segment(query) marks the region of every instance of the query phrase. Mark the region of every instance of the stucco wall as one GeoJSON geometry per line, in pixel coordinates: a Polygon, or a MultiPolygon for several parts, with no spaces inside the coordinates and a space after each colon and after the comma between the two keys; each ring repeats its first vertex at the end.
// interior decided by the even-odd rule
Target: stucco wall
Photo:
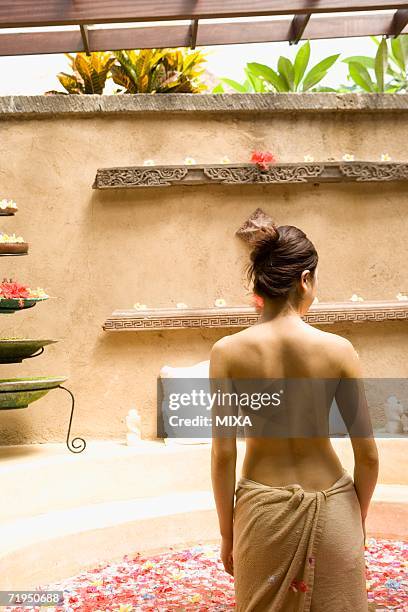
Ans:
{"type": "MultiPolygon", "coordinates": [[[[215,298],[224,297],[231,306],[247,302],[247,293],[242,280],[248,253],[246,245],[233,235],[236,229],[258,205],[280,223],[297,224],[312,237],[321,255],[319,300],[345,300],[355,292],[367,299],[393,299],[399,291],[408,291],[407,268],[407,183],[391,183],[225,187],[219,186],[99,192],[91,189],[97,167],[139,164],[148,158],[164,164],[177,164],[190,155],[199,163],[219,162],[223,156],[245,163],[253,149],[271,149],[281,161],[298,161],[308,154],[318,160],[339,159],[348,151],[358,158],[376,160],[386,151],[396,160],[407,161],[408,107],[406,96],[391,97],[373,96],[371,106],[363,111],[367,96],[347,96],[348,102],[320,102],[309,95],[284,98],[277,109],[279,96],[263,96],[261,106],[245,97],[245,109],[239,107],[240,96],[224,96],[216,111],[211,109],[210,97],[185,98],[187,106],[205,104],[201,109],[185,111],[164,95],[153,109],[150,95],[146,97],[147,112],[139,96],[132,111],[132,97],[120,102],[128,108],[112,110],[115,101],[107,100],[110,111],[103,113],[100,98],[96,108],[67,113],[67,98],[55,103],[45,99],[0,101],[1,196],[16,199],[20,209],[15,217],[0,217],[0,230],[22,234],[30,244],[29,257],[0,258],[1,275],[44,288],[55,298],[28,311],[0,317],[0,336],[58,338],[61,342],[48,348],[43,356],[17,364],[0,366],[1,378],[66,374],[78,401],[73,432],[89,438],[119,438],[125,434],[124,416],[132,406],[141,409],[144,437],[153,437],[155,430],[156,377],[162,364],[189,365],[207,358],[212,345],[226,330],[196,330],[138,333],[105,333],[100,326],[115,308],[130,308],[137,301],[152,307],[167,307],[183,301],[190,306],[211,306],[215,298]],[[37,118],[21,106],[59,104],[37,118]]],[[[366,376],[407,377],[407,323],[336,325],[326,329],[350,338],[361,355],[366,376]]],[[[69,414],[69,401],[59,389],[25,410],[0,413],[1,444],[12,444],[64,440],[69,414]]]]}

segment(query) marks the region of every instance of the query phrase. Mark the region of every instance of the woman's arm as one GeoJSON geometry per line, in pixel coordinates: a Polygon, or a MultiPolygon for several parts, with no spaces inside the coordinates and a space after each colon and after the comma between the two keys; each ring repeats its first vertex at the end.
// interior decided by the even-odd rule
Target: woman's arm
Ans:
{"type": "Polygon", "coordinates": [[[373,432],[362,379],[362,370],[358,356],[351,343],[347,342],[345,346],[342,366],[343,378],[339,385],[339,389],[336,395],[336,400],[345,423],[349,432],[354,456],[354,483],[360,505],[364,531],[365,535],[365,521],[372,496],[377,482],[379,466],[378,452],[373,432]]]}
{"type": "MultiPolygon", "coordinates": [[[[214,435],[212,440],[211,461],[211,472],[213,489],[222,540],[221,547],[221,559],[227,572],[233,575],[232,547],[233,539],[233,518],[236,472],[236,459],[237,453],[235,436],[231,434],[231,429],[226,437],[222,437],[221,428],[215,428],[216,415],[225,414],[224,408],[214,403],[212,414],[214,435]]],[[[215,344],[211,352],[210,363],[210,377],[212,394],[219,390],[227,392],[231,390],[228,375],[228,360],[224,344],[222,340],[215,344]]]]}

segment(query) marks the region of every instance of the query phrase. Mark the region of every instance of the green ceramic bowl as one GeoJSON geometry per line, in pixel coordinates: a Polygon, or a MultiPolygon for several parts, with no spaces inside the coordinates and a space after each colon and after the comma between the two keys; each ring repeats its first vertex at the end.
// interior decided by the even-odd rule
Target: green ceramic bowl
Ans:
{"type": "Polygon", "coordinates": [[[22,360],[33,356],[44,347],[50,344],[58,342],[55,340],[39,340],[19,338],[14,338],[6,339],[0,338],[0,363],[20,363],[22,360]]]}
{"type": "Polygon", "coordinates": [[[57,387],[68,379],[65,377],[35,377],[37,378],[5,379],[0,379],[0,410],[25,408],[31,403],[39,399],[48,393],[52,389],[57,387]]]}
{"type": "Polygon", "coordinates": [[[20,305],[20,300],[16,298],[17,299],[6,299],[0,298],[0,313],[12,313],[21,310],[25,309],[30,308],[36,305],[36,303],[47,299],[49,298],[22,298],[22,305],[20,305]]]}

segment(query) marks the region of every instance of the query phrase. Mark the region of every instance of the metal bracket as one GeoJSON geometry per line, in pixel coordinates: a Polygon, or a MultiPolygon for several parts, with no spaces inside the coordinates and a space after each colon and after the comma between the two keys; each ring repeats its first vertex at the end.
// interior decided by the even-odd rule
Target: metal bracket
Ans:
{"type": "Polygon", "coordinates": [[[71,398],[71,410],[66,441],[67,446],[70,451],[74,453],[80,453],[84,451],[86,447],[86,442],[83,438],[75,437],[70,443],[70,436],[72,423],[75,404],[75,400],[74,396],[71,391],[67,388],[59,384],[58,388],[65,390],[69,394],[71,398]]]}

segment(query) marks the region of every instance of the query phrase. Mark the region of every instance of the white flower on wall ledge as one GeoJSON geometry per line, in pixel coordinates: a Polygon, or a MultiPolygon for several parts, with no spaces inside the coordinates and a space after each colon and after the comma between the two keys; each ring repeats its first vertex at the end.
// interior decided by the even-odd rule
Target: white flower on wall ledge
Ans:
{"type": "Polygon", "coordinates": [[[180,302],[176,304],[176,308],[179,309],[185,309],[189,307],[184,303],[180,302]]]}
{"type": "Polygon", "coordinates": [[[146,159],[148,160],[144,160],[143,165],[146,166],[153,166],[155,165],[155,161],[151,159],[146,159]]]}
{"type": "Polygon", "coordinates": [[[214,301],[214,306],[218,308],[222,308],[226,306],[227,305],[225,300],[223,298],[219,298],[214,301]]]}
{"type": "Polygon", "coordinates": [[[345,153],[342,158],[342,160],[347,162],[351,161],[355,161],[355,156],[353,154],[345,153]]]}
{"type": "Polygon", "coordinates": [[[400,301],[406,301],[408,300],[408,296],[407,295],[400,292],[396,295],[396,299],[400,301]]]}
{"type": "Polygon", "coordinates": [[[365,300],[362,297],[357,295],[358,294],[353,294],[350,299],[350,301],[355,302],[362,302],[365,300]]]}
{"type": "Polygon", "coordinates": [[[387,153],[382,153],[380,157],[380,160],[383,162],[388,162],[392,160],[391,156],[387,153]]]}
{"type": "Polygon", "coordinates": [[[226,156],[224,156],[220,161],[221,164],[230,164],[231,162],[231,160],[226,156]]]}
{"type": "Polygon", "coordinates": [[[304,158],[304,162],[309,163],[314,162],[314,157],[310,155],[305,155],[304,158]]]}
{"type": "Polygon", "coordinates": [[[196,165],[196,162],[194,158],[190,157],[186,157],[184,160],[184,163],[187,165],[196,165]]]}
{"type": "Polygon", "coordinates": [[[139,310],[147,310],[147,306],[144,304],[142,304],[138,302],[134,304],[134,309],[139,310]]]}

